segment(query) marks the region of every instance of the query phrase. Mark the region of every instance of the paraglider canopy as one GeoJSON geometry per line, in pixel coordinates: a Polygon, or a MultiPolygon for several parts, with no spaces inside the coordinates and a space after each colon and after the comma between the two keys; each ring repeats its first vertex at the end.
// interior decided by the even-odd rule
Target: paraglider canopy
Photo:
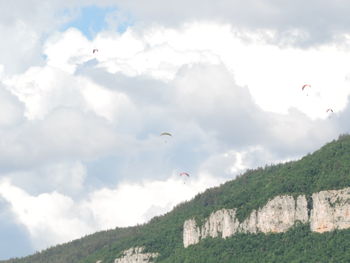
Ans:
{"type": "Polygon", "coordinates": [[[302,91],[306,88],[311,88],[311,85],[309,84],[304,84],[302,87],[302,91]]]}
{"type": "Polygon", "coordinates": [[[183,176],[185,176],[190,177],[189,173],[185,172],[182,172],[178,175],[183,176]]]}
{"type": "Polygon", "coordinates": [[[99,49],[94,48],[96,49],[93,49],[93,54],[99,51],[97,50],[99,49]]]}
{"type": "Polygon", "coordinates": [[[161,136],[172,136],[172,134],[168,132],[164,132],[159,135],[161,136]]]}

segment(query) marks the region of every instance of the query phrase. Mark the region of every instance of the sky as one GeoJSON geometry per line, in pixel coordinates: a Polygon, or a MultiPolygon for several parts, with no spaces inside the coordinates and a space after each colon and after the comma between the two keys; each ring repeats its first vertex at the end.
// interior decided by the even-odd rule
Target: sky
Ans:
{"type": "Polygon", "coordinates": [[[0,100],[0,259],[23,256],[102,230],[144,223],[153,217],[170,211],[176,204],[189,200],[206,189],[233,179],[246,170],[300,158],[350,130],[350,17],[350,2],[345,0],[276,1],[272,0],[217,0],[142,1],[136,0],[47,0],[15,0],[0,3],[0,100]],[[180,177],[181,172],[189,172],[190,178],[180,177]],[[167,131],[173,136],[159,136],[167,131]]]}

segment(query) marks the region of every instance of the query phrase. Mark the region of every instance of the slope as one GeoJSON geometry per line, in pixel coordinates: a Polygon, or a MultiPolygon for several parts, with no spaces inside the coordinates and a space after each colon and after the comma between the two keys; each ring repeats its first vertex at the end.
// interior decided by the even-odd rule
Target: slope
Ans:
{"type": "Polygon", "coordinates": [[[75,241],[46,250],[26,258],[3,261],[7,263],[48,262],[52,263],[61,262],[73,263],[78,262],[95,262],[102,259],[104,263],[112,262],[126,249],[136,246],[145,246],[146,251],[161,253],[155,262],[286,262],[350,262],[350,255],[343,252],[350,243],[350,231],[346,230],[323,234],[313,233],[306,226],[298,226],[284,234],[257,235],[241,234],[225,240],[209,238],[197,245],[184,249],[182,241],[182,231],[183,223],[187,218],[196,217],[199,223],[212,212],[222,208],[238,208],[237,215],[241,221],[248,216],[251,211],[264,205],[269,199],[281,194],[289,194],[295,196],[305,193],[309,198],[312,193],[331,189],[339,189],[350,186],[350,135],[342,135],[338,139],[326,145],[317,151],[304,157],[300,160],[266,167],[248,171],[234,180],[217,187],[209,189],[188,202],[179,205],[165,215],[153,218],[149,223],[134,227],[111,230],[94,234],[75,241]]]}

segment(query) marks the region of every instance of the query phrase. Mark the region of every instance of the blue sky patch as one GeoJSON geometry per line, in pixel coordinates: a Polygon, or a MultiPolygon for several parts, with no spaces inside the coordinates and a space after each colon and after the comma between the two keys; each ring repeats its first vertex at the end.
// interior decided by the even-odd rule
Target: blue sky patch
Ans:
{"type": "MultiPolygon", "coordinates": [[[[64,31],[71,27],[77,28],[79,30],[90,40],[99,32],[112,26],[113,28],[113,22],[111,26],[108,22],[108,17],[112,18],[117,16],[118,10],[116,7],[106,7],[88,6],[82,8],[78,10],[78,14],[76,15],[74,19],[64,25],[60,30],[64,31]]],[[[116,26],[115,30],[121,33],[125,31],[131,25],[132,25],[131,21],[130,16],[124,16],[124,20],[119,20],[116,26]]]]}

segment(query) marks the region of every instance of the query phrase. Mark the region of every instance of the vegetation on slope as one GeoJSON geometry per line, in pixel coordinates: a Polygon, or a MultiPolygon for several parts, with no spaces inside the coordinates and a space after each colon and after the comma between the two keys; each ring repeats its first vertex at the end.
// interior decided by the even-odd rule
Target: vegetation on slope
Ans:
{"type": "Polygon", "coordinates": [[[99,259],[106,263],[112,262],[124,250],[134,246],[145,246],[149,252],[161,252],[157,262],[282,262],[333,262],[333,255],[338,255],[335,262],[346,262],[341,257],[342,246],[337,247],[340,243],[350,245],[349,231],[341,231],[319,235],[315,233],[310,233],[308,229],[301,226],[284,234],[268,235],[239,235],[226,240],[218,239],[209,239],[187,249],[183,249],[182,238],[183,221],[194,216],[200,221],[214,211],[223,208],[238,208],[238,216],[241,221],[248,216],[252,210],[265,205],[268,200],[280,194],[289,194],[294,195],[305,194],[310,197],[311,193],[332,189],[339,189],[350,186],[350,135],[342,135],[338,140],[328,144],[312,154],[306,156],[300,160],[283,164],[275,165],[248,171],[234,180],[226,183],[218,187],[212,188],[196,196],[192,201],[178,205],[174,210],[163,216],[154,218],[147,224],[129,228],[112,230],[92,235],[65,245],[58,246],[26,258],[4,261],[7,263],[48,262],[52,263],[65,262],[73,263],[77,262],[94,263],[99,259]],[[308,258],[300,252],[300,241],[307,247],[310,253],[323,255],[322,259],[308,258]],[[218,261],[214,261],[215,255],[222,258],[218,261]],[[324,255],[325,251],[332,251],[331,255],[324,255]],[[247,247],[256,252],[247,252],[247,247]],[[280,248],[285,243],[285,249],[280,248]],[[258,261],[263,257],[265,261],[258,261]],[[287,250],[288,245],[291,252],[287,250]],[[308,248],[312,244],[313,248],[308,248]],[[236,251],[246,251],[241,253],[236,251]]]}
{"type": "Polygon", "coordinates": [[[350,230],[336,231],[322,234],[310,232],[310,227],[307,225],[299,225],[286,233],[280,234],[264,234],[262,233],[254,235],[240,234],[228,239],[214,238],[216,239],[209,238],[204,240],[197,245],[189,247],[178,251],[165,260],[161,261],[163,263],[227,263],[268,263],[274,262],[303,263],[341,263],[350,262],[350,250],[348,249],[350,237],[350,230]]]}

